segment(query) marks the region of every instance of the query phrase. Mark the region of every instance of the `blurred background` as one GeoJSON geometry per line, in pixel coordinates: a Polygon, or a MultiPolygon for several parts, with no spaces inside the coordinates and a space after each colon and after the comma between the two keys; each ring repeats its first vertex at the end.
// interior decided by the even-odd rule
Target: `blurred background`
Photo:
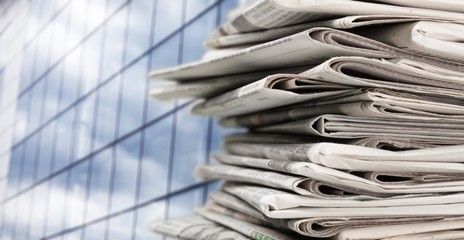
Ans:
{"type": "Polygon", "coordinates": [[[191,173],[197,164],[210,161],[210,153],[220,149],[220,137],[226,133],[217,126],[214,119],[190,116],[188,101],[160,102],[148,98],[147,91],[156,84],[145,79],[149,71],[200,59],[204,51],[203,42],[216,27],[226,19],[228,11],[240,2],[231,0],[4,0],[0,4],[0,153],[1,239],[163,239],[149,231],[150,221],[189,215],[194,207],[204,204],[210,190],[215,189],[218,185],[201,183],[191,173]]]}

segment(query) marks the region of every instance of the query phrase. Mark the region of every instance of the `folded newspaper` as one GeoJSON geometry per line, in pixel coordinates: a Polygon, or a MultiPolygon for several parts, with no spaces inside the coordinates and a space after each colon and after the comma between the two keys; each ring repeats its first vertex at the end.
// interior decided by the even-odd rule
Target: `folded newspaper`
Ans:
{"type": "Polygon", "coordinates": [[[455,102],[463,104],[464,99],[462,93],[464,89],[464,77],[461,73],[434,66],[426,70],[415,67],[418,63],[412,60],[406,61],[396,59],[391,61],[359,57],[335,57],[313,68],[298,74],[275,74],[232,91],[228,92],[195,105],[192,110],[193,114],[224,116],[240,115],[263,110],[307,101],[324,99],[328,100],[340,96],[346,96],[352,88],[369,87],[409,92],[418,95],[427,95],[434,100],[445,102],[452,102],[451,97],[455,102]]]}
{"type": "Polygon", "coordinates": [[[464,21],[464,4],[460,1],[446,0],[448,1],[432,0],[427,0],[424,8],[422,1],[413,0],[415,1],[373,1],[369,2],[354,0],[349,1],[345,0],[260,0],[251,6],[245,9],[238,15],[224,24],[216,31],[216,35],[224,35],[235,34],[243,32],[253,32],[265,29],[270,29],[283,26],[287,26],[324,19],[329,19],[338,16],[367,15],[408,15],[432,18],[436,18],[462,22],[464,21]],[[403,6],[390,5],[391,3],[403,6]],[[388,4],[378,4],[380,3],[390,3],[388,4]]]}
{"type": "Polygon", "coordinates": [[[458,120],[464,119],[464,107],[456,102],[449,101],[449,99],[443,98],[426,96],[378,88],[357,88],[329,99],[320,99],[316,101],[303,102],[299,104],[293,104],[289,106],[271,110],[259,111],[255,113],[225,118],[220,122],[223,127],[242,127],[255,128],[280,123],[306,119],[326,114],[337,114],[358,117],[398,119],[395,121],[426,119],[437,119],[437,121],[458,120]]]}
{"type": "Polygon", "coordinates": [[[353,217],[349,218],[345,217],[319,218],[280,219],[274,219],[267,217],[254,207],[239,198],[222,191],[212,193],[211,197],[211,201],[221,207],[209,208],[213,211],[224,212],[233,212],[237,215],[240,215],[236,213],[242,213],[242,220],[246,215],[248,220],[255,219],[254,221],[261,221],[271,226],[281,229],[288,229],[305,236],[322,238],[325,237],[332,237],[344,231],[355,228],[362,228],[376,226],[382,226],[396,224],[410,224],[411,222],[420,223],[443,221],[449,222],[455,220],[445,216],[441,217],[405,217],[377,218],[353,217]]]}
{"type": "Polygon", "coordinates": [[[175,67],[168,69],[154,71],[150,73],[150,77],[154,79],[161,79],[181,81],[189,81],[231,74],[236,74],[268,69],[300,66],[304,64],[310,65],[320,63],[332,57],[341,56],[359,56],[377,58],[404,58],[439,66],[449,69],[459,71],[464,64],[438,58],[418,54],[385,44],[378,41],[367,38],[351,33],[335,29],[319,27],[311,29],[286,37],[248,48],[220,57],[186,64],[179,67],[175,67]]]}
{"type": "MultiPolygon", "coordinates": [[[[447,21],[443,19],[408,15],[356,15],[354,16],[348,16],[329,20],[306,23],[280,27],[260,31],[235,34],[222,36],[218,35],[208,40],[205,45],[211,48],[223,48],[228,49],[232,47],[266,42],[297,33],[311,28],[320,27],[327,27],[337,29],[351,29],[371,26],[388,25],[400,23],[405,23],[422,21],[446,23],[453,23],[453,21],[447,21]]],[[[459,36],[460,33],[452,32],[447,31],[449,34],[459,36]]]]}

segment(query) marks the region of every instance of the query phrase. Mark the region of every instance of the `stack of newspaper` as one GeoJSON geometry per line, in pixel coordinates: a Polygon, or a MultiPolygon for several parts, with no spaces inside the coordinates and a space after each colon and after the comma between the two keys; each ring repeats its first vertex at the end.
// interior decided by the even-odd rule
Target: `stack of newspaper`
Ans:
{"type": "Polygon", "coordinates": [[[196,210],[197,216],[152,223],[154,231],[184,239],[299,239],[314,238],[349,239],[464,239],[464,2],[457,0],[375,0],[371,1],[343,0],[260,0],[231,12],[227,22],[218,28],[206,43],[210,50],[201,61],[151,73],[150,77],[171,84],[159,85],[151,90],[152,97],[163,100],[186,98],[199,99],[192,109],[193,114],[220,117],[222,127],[247,128],[249,132],[227,136],[224,142],[226,153],[213,155],[218,164],[197,167],[195,174],[205,180],[224,180],[221,190],[212,194],[208,205],[196,210]]]}

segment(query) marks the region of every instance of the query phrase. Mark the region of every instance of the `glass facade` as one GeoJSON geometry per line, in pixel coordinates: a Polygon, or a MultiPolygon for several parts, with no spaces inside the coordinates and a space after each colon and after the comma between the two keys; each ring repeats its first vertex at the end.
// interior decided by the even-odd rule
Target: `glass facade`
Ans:
{"type": "Polygon", "coordinates": [[[200,59],[204,51],[202,44],[212,30],[225,20],[227,12],[238,4],[232,0],[44,0],[15,1],[3,1],[0,11],[10,15],[10,23],[2,23],[1,47],[18,49],[11,57],[0,62],[0,93],[14,95],[8,103],[1,99],[0,120],[4,122],[1,138],[11,139],[9,146],[0,153],[1,160],[6,167],[0,179],[6,185],[1,204],[1,239],[161,239],[162,237],[149,231],[150,221],[191,214],[193,208],[204,204],[208,192],[217,185],[203,183],[192,176],[192,170],[197,164],[209,162],[210,152],[220,150],[220,137],[225,132],[218,127],[214,119],[190,116],[188,101],[160,102],[148,98],[148,90],[159,83],[147,81],[146,77],[149,71],[200,59]],[[10,72],[17,68],[17,75],[5,74],[10,72]]]}

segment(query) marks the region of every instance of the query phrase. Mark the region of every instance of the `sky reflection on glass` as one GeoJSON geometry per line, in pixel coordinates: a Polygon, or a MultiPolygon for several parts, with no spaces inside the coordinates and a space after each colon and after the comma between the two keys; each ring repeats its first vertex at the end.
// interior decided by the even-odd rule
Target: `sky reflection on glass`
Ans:
{"type": "Polygon", "coordinates": [[[52,235],[56,238],[75,239],[162,239],[149,231],[150,221],[191,214],[193,207],[202,205],[208,190],[215,190],[217,186],[199,187],[170,198],[169,192],[184,189],[199,181],[190,173],[196,165],[210,161],[209,153],[220,149],[220,137],[225,132],[216,126],[216,121],[190,115],[188,106],[175,110],[185,102],[159,102],[147,97],[148,88],[156,87],[159,83],[146,80],[147,71],[176,65],[199,59],[204,51],[202,44],[227,11],[237,3],[230,0],[219,3],[213,0],[103,1],[58,0],[56,1],[30,1],[25,39],[31,42],[23,50],[21,82],[14,126],[14,146],[11,151],[7,193],[2,206],[2,239],[37,239],[52,235]],[[113,218],[112,213],[125,212],[113,218]],[[98,221],[87,226],[93,219],[98,221]]]}

